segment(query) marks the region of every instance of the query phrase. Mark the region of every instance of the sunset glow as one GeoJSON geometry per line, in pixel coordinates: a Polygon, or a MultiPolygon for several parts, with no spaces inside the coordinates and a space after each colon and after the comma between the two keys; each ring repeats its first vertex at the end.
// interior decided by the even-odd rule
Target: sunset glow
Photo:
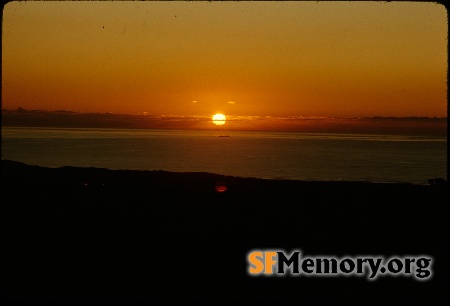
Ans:
{"type": "Polygon", "coordinates": [[[4,297],[19,301],[119,301],[193,303],[202,300],[273,302],[368,301],[398,299],[444,301],[448,281],[441,272],[448,257],[445,214],[448,209],[448,7],[435,1],[179,1],[147,0],[135,1],[15,0],[5,3],[2,18],[1,140],[2,194],[4,241],[2,271],[4,297]],[[357,258],[353,254],[373,254],[357,258]]]}
{"type": "Polygon", "coordinates": [[[443,5],[430,2],[254,1],[12,1],[5,5],[3,13],[2,52],[2,108],[13,110],[20,108],[53,111],[64,110],[87,113],[140,114],[173,116],[208,116],[220,109],[230,116],[317,116],[321,117],[412,116],[447,117],[447,11],[443,5]]]}

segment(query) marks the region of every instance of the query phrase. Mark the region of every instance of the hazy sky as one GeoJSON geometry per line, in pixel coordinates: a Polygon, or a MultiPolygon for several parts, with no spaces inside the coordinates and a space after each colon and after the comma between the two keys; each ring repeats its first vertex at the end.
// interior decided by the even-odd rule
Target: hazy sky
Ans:
{"type": "Polygon", "coordinates": [[[303,1],[221,2],[71,1],[47,2],[22,1],[6,3],[3,12],[2,55],[2,108],[15,109],[20,106],[27,109],[68,110],[83,112],[107,112],[133,114],[145,112],[156,115],[204,115],[222,112],[229,115],[370,116],[430,116],[447,117],[447,12],[444,6],[433,2],[411,2],[343,1],[329,2],[303,1]]]}

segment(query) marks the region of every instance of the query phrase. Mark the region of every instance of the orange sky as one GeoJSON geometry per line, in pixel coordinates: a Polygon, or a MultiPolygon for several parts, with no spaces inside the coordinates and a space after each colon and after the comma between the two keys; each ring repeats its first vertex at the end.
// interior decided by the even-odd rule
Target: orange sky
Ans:
{"type": "Polygon", "coordinates": [[[2,55],[2,107],[9,110],[17,108],[134,114],[146,112],[153,115],[206,115],[221,112],[227,115],[294,116],[428,116],[447,117],[447,12],[443,5],[430,2],[340,2],[293,1],[225,2],[68,1],[56,2],[13,1],[5,5],[3,12],[2,55]]]}

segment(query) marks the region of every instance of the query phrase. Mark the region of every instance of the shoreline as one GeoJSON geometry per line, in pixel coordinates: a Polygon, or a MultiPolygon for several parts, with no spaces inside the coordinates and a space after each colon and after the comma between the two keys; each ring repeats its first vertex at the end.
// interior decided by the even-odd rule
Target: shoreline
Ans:
{"type": "Polygon", "coordinates": [[[424,182],[390,181],[351,180],[331,180],[309,179],[293,179],[281,177],[273,178],[267,178],[248,176],[242,176],[230,175],[201,171],[178,171],[160,170],[134,169],[120,168],[116,169],[103,167],[87,166],[74,166],[70,165],[58,166],[46,166],[26,163],[8,159],[3,159],[0,161],[8,167],[27,167],[30,169],[45,171],[60,171],[64,169],[71,169],[74,171],[95,171],[99,173],[103,172],[103,177],[110,175],[119,175],[119,173],[127,173],[132,174],[133,172],[140,173],[144,173],[155,179],[159,175],[167,175],[186,179],[194,178],[197,176],[201,176],[213,178],[217,180],[229,180],[241,183],[261,181],[269,183],[274,182],[291,182],[311,184],[366,184],[373,184],[425,186],[436,184],[447,184],[447,180],[445,178],[437,177],[430,177],[422,181],[424,182]]]}

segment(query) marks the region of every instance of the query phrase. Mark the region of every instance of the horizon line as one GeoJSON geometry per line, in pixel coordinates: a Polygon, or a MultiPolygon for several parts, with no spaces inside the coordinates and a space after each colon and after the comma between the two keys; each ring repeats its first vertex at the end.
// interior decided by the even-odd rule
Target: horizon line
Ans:
{"type": "MultiPolygon", "coordinates": [[[[1,111],[4,112],[29,113],[49,113],[64,114],[95,115],[108,115],[131,116],[140,116],[154,118],[209,118],[215,114],[201,115],[200,114],[194,115],[159,114],[149,114],[148,112],[134,113],[124,113],[102,112],[87,112],[67,110],[26,109],[21,107],[14,109],[8,109],[2,108],[1,111]]],[[[250,119],[254,118],[265,119],[283,119],[281,118],[290,119],[448,119],[448,116],[438,117],[440,116],[419,116],[415,115],[401,116],[382,116],[378,115],[368,116],[325,116],[311,115],[307,116],[301,115],[250,115],[225,115],[229,118],[246,118],[250,119]]]]}

